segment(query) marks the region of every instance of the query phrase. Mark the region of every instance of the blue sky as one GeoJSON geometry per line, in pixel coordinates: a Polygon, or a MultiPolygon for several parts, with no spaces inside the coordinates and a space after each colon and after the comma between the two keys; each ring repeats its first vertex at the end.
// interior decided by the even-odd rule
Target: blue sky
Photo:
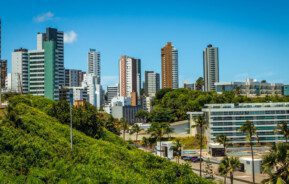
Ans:
{"type": "Polygon", "coordinates": [[[142,71],[148,70],[161,71],[160,58],[160,49],[167,41],[171,41],[179,51],[179,65],[180,85],[186,80],[191,82],[203,75],[202,62],[202,51],[209,44],[219,47],[220,81],[230,81],[243,80],[248,77],[260,80],[265,79],[271,82],[278,82],[289,83],[289,16],[288,12],[289,2],[285,0],[244,0],[240,1],[222,0],[187,0],[137,0],[29,0],[13,0],[0,0],[0,15],[2,19],[2,37],[3,57],[11,61],[11,53],[14,48],[24,47],[30,49],[36,49],[36,32],[45,32],[45,28],[49,26],[58,28],[68,34],[68,39],[65,45],[65,67],[86,70],[87,66],[87,53],[90,47],[101,51],[102,80],[104,85],[117,83],[118,79],[118,58],[124,54],[142,59],[142,71]]]}

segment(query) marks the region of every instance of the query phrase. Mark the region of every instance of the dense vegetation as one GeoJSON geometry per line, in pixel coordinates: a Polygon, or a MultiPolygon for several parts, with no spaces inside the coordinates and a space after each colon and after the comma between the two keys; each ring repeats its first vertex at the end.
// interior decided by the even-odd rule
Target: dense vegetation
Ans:
{"type": "Polygon", "coordinates": [[[289,97],[273,96],[258,97],[250,98],[246,96],[237,95],[235,92],[225,92],[222,94],[218,94],[215,92],[207,92],[197,91],[186,89],[173,89],[175,90],[167,89],[162,89],[156,94],[156,98],[154,100],[154,105],[153,110],[148,117],[149,121],[154,122],[169,122],[187,119],[186,113],[189,111],[199,111],[203,108],[205,104],[216,103],[243,103],[274,102],[285,102],[283,101],[289,102],[289,97]]]}
{"type": "Polygon", "coordinates": [[[116,127],[111,128],[111,121],[110,117],[104,117],[89,106],[82,107],[73,109],[73,113],[75,124],[77,130],[73,130],[74,138],[74,148],[72,153],[70,149],[70,139],[67,112],[70,110],[64,102],[54,102],[40,97],[24,96],[17,96],[10,99],[6,114],[0,122],[0,181],[4,183],[211,183],[208,181],[200,178],[193,173],[188,165],[179,165],[140,150],[128,145],[117,136],[106,129],[107,127],[114,131],[116,127]]]}

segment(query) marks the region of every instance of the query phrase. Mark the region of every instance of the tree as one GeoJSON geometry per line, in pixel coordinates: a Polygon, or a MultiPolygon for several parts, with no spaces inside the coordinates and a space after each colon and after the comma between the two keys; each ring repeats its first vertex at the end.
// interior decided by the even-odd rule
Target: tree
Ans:
{"type": "Polygon", "coordinates": [[[146,111],[142,109],[138,111],[137,112],[135,115],[135,117],[139,119],[144,120],[144,122],[148,122],[147,121],[149,118],[149,114],[150,116],[149,112],[146,111]]]}
{"type": "Polygon", "coordinates": [[[258,142],[258,140],[259,140],[256,127],[254,126],[253,122],[249,121],[246,121],[245,124],[242,125],[239,130],[245,134],[246,134],[246,138],[249,142],[251,151],[252,165],[253,180],[253,184],[255,184],[255,175],[254,160],[253,143],[253,139],[255,135],[258,142]]]}
{"type": "Polygon", "coordinates": [[[263,157],[262,167],[264,172],[269,175],[269,178],[262,181],[262,183],[282,184],[289,183],[289,145],[285,143],[278,143],[272,145],[270,152],[263,157]]]}
{"type": "Polygon", "coordinates": [[[121,118],[121,126],[123,133],[123,138],[125,141],[126,136],[126,133],[129,129],[129,125],[127,121],[123,118],[121,118]]]}
{"type": "Polygon", "coordinates": [[[228,173],[230,176],[230,178],[231,184],[233,184],[234,177],[233,176],[234,170],[235,172],[237,168],[241,166],[239,159],[235,157],[227,157],[227,156],[223,158],[220,163],[218,170],[221,175],[224,176],[224,183],[226,183],[226,178],[228,173]]]}
{"type": "Polygon", "coordinates": [[[151,137],[156,139],[156,140],[160,142],[160,152],[162,152],[161,146],[161,142],[164,135],[170,126],[170,124],[168,123],[163,123],[153,122],[155,123],[151,123],[151,125],[148,129],[147,131],[150,135],[151,133],[151,137]]]}
{"type": "Polygon", "coordinates": [[[224,149],[224,153],[226,156],[226,150],[228,142],[228,139],[226,135],[220,134],[222,135],[218,135],[216,138],[216,142],[223,145],[224,149]]]}
{"type": "Polygon", "coordinates": [[[205,116],[203,115],[199,116],[198,115],[195,119],[195,125],[192,125],[192,128],[198,128],[200,131],[200,167],[199,165],[200,169],[200,176],[202,176],[202,156],[203,140],[204,132],[207,128],[208,127],[208,123],[205,119],[205,116]]]}
{"type": "Polygon", "coordinates": [[[289,129],[287,123],[288,122],[281,122],[283,123],[278,123],[277,128],[276,126],[275,132],[276,132],[280,134],[284,135],[284,136],[286,143],[288,143],[289,133],[289,129]]]}
{"type": "Polygon", "coordinates": [[[196,82],[196,90],[202,91],[203,89],[203,87],[205,83],[203,77],[199,77],[196,82]]]}
{"type": "Polygon", "coordinates": [[[174,142],[174,144],[171,148],[176,156],[177,158],[177,162],[179,165],[179,161],[181,156],[182,148],[182,144],[180,140],[178,139],[177,138],[174,142]]]}
{"type": "Polygon", "coordinates": [[[134,124],[131,128],[130,135],[131,133],[131,135],[135,133],[136,135],[136,142],[138,140],[138,136],[139,132],[143,130],[138,124],[134,124]]]}

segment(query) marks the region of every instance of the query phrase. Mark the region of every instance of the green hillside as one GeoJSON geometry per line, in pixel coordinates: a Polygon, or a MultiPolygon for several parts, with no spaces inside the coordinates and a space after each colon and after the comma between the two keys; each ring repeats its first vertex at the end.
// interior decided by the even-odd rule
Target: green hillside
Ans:
{"type": "Polygon", "coordinates": [[[144,152],[126,144],[116,135],[108,131],[104,130],[100,139],[95,139],[79,131],[74,130],[74,150],[72,155],[70,151],[69,126],[62,124],[57,119],[48,115],[50,110],[55,102],[43,98],[27,96],[14,97],[10,102],[10,107],[7,109],[6,116],[2,118],[0,125],[0,183],[199,183],[210,183],[209,181],[202,179],[195,175],[187,165],[178,166],[177,164],[171,162],[144,152]]]}

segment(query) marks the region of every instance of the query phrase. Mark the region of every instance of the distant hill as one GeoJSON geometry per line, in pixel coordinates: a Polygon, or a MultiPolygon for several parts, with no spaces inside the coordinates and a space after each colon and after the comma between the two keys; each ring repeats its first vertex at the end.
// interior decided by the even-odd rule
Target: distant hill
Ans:
{"type": "Polygon", "coordinates": [[[211,183],[210,181],[200,178],[192,172],[190,167],[186,165],[181,166],[164,159],[142,151],[131,146],[124,142],[116,135],[108,131],[104,131],[101,138],[97,140],[77,130],[73,130],[74,138],[74,149],[72,155],[70,149],[70,135],[69,126],[60,123],[57,119],[50,116],[47,113],[52,106],[53,102],[44,98],[28,96],[22,96],[10,100],[10,104],[7,109],[6,116],[1,118],[0,127],[0,183],[194,183],[198,184],[203,183],[211,183]]]}

